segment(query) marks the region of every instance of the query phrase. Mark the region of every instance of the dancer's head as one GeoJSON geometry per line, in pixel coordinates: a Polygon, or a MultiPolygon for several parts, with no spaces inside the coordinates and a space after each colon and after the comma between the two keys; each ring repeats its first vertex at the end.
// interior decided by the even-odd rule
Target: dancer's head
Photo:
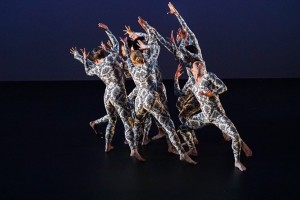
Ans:
{"type": "Polygon", "coordinates": [[[89,57],[89,59],[92,61],[96,62],[96,61],[101,59],[105,57],[104,51],[100,48],[95,48],[90,52],[89,57]]]}
{"type": "Polygon", "coordinates": [[[131,52],[130,57],[131,60],[133,64],[140,65],[142,65],[144,62],[144,58],[142,53],[140,52],[142,51],[136,50],[135,50],[131,52]]]}
{"type": "Polygon", "coordinates": [[[206,72],[205,62],[203,61],[195,61],[192,66],[191,71],[194,77],[199,77],[200,75],[200,77],[204,75],[206,72]]]}
{"type": "MultiPolygon", "coordinates": [[[[193,45],[187,45],[186,47],[185,45],[186,50],[190,51],[189,52],[197,55],[198,53],[198,49],[193,45]]],[[[196,61],[199,61],[196,56],[185,55],[184,57],[186,61],[192,63],[196,61]]]]}
{"type": "Polygon", "coordinates": [[[193,45],[188,45],[184,47],[190,52],[194,54],[198,54],[198,49],[193,45]]]}

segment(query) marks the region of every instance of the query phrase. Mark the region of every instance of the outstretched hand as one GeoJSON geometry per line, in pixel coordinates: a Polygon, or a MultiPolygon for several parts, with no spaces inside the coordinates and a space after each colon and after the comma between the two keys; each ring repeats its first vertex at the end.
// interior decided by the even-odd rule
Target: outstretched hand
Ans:
{"type": "Polygon", "coordinates": [[[138,44],[136,45],[138,45],[140,50],[143,50],[148,48],[147,45],[144,44],[141,40],[137,40],[138,44]]]}
{"type": "Polygon", "coordinates": [[[147,29],[145,28],[145,24],[148,24],[148,22],[143,19],[139,16],[138,18],[138,22],[145,31],[147,32],[147,29]]]}
{"type": "Polygon", "coordinates": [[[104,43],[102,40],[101,43],[99,47],[100,48],[104,50],[105,51],[109,50],[108,49],[108,48],[104,43]]]}
{"type": "Polygon", "coordinates": [[[106,31],[107,30],[109,29],[108,26],[103,23],[98,23],[98,27],[106,31]]]}
{"type": "Polygon", "coordinates": [[[86,51],[85,48],[79,50],[82,52],[83,56],[84,60],[85,59],[89,56],[89,52],[86,51]]]}
{"type": "Polygon", "coordinates": [[[182,39],[186,40],[188,35],[186,31],[184,29],[180,28],[179,28],[177,32],[177,34],[176,38],[177,42],[181,39],[182,39]]]}
{"type": "Polygon", "coordinates": [[[148,22],[143,19],[139,16],[138,19],[139,24],[142,26],[145,26],[143,25],[148,24],[148,22]]]}
{"type": "Polygon", "coordinates": [[[171,36],[166,38],[173,44],[176,45],[174,37],[173,30],[171,32],[171,36]]]}
{"type": "Polygon", "coordinates": [[[121,37],[119,38],[121,42],[125,45],[127,44],[127,37],[123,38],[121,37]]]}
{"type": "Polygon", "coordinates": [[[113,46],[110,40],[109,41],[108,39],[107,44],[110,48],[113,48],[113,46]]]}
{"type": "Polygon", "coordinates": [[[178,79],[184,72],[182,70],[182,65],[180,64],[178,64],[178,67],[175,73],[174,79],[178,79]]]}
{"type": "Polygon", "coordinates": [[[73,47],[70,49],[70,53],[74,55],[75,53],[76,51],[77,53],[77,48],[75,47],[73,47]]]}
{"type": "Polygon", "coordinates": [[[171,2],[170,3],[169,1],[168,6],[170,10],[167,14],[176,14],[177,12],[177,11],[171,2]]]}
{"type": "Polygon", "coordinates": [[[125,32],[124,35],[128,34],[128,35],[133,32],[130,27],[131,26],[126,26],[125,24],[125,30],[122,30],[125,32]]]}
{"type": "Polygon", "coordinates": [[[209,97],[215,96],[216,95],[212,93],[211,90],[207,89],[203,91],[198,92],[201,93],[199,94],[209,97]]]}

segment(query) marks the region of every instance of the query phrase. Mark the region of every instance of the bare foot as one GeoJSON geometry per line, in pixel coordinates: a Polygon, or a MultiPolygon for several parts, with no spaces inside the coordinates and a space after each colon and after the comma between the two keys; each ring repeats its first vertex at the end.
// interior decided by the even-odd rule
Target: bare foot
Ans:
{"type": "Polygon", "coordinates": [[[97,134],[98,134],[97,130],[95,128],[95,121],[91,121],[89,124],[91,128],[92,128],[96,135],[97,134]]]}
{"type": "Polygon", "coordinates": [[[153,138],[152,136],[152,140],[157,140],[162,138],[166,136],[165,132],[161,129],[157,129],[159,130],[157,136],[156,134],[153,138]]]}
{"type": "Polygon", "coordinates": [[[148,136],[149,135],[144,135],[142,142],[142,145],[146,145],[151,141],[148,136]]]}
{"type": "Polygon", "coordinates": [[[138,160],[144,162],[146,161],[139,153],[137,150],[131,150],[131,152],[130,156],[133,157],[134,157],[138,160]]]}
{"type": "Polygon", "coordinates": [[[222,132],[224,140],[226,141],[230,141],[231,140],[230,136],[229,136],[223,132],[222,132]]]}
{"type": "Polygon", "coordinates": [[[241,171],[245,171],[246,169],[246,167],[239,161],[235,161],[235,167],[239,169],[241,171]]]}
{"type": "Polygon", "coordinates": [[[194,144],[197,145],[199,144],[199,142],[197,138],[194,138],[194,144]]]}
{"type": "Polygon", "coordinates": [[[194,148],[190,149],[187,153],[187,155],[192,156],[197,156],[198,154],[197,150],[194,148]]]}
{"type": "Polygon", "coordinates": [[[242,142],[242,149],[246,156],[247,157],[253,156],[251,155],[253,154],[252,151],[245,142],[242,142]]]}
{"type": "Polygon", "coordinates": [[[115,148],[110,144],[106,144],[105,147],[105,152],[109,152],[115,148]]]}
{"type": "Polygon", "coordinates": [[[191,164],[195,165],[198,163],[194,161],[185,153],[186,154],[181,154],[180,156],[180,160],[183,161],[187,162],[191,164]]]}
{"type": "Polygon", "coordinates": [[[168,144],[168,152],[176,155],[179,155],[178,151],[170,144],[168,144]]]}

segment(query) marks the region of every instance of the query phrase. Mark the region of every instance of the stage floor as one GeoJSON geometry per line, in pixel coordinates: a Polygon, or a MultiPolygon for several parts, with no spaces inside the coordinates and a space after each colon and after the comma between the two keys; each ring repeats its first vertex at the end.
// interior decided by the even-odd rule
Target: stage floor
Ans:
{"type": "MultiPolygon", "coordinates": [[[[121,121],[118,122],[113,143],[115,149],[109,153],[104,153],[104,139],[94,134],[87,123],[106,114],[103,103],[104,84],[100,81],[38,82],[0,82],[1,96],[1,132],[0,200],[28,199],[33,200],[71,199],[75,200],[92,199],[158,199],[231,199],[297,199],[299,184],[299,147],[298,143],[300,111],[299,79],[265,79],[229,80],[225,79],[224,83],[228,86],[228,91],[220,97],[227,114],[236,126],[241,136],[253,151],[253,157],[247,158],[242,154],[241,159],[247,168],[247,172],[241,172],[234,168],[231,143],[224,140],[220,131],[213,124],[195,132],[200,143],[197,147],[199,154],[195,159],[199,164],[193,166],[180,161],[178,156],[169,154],[165,139],[158,140],[140,148],[142,154],[147,160],[144,164],[129,157],[129,148],[124,143],[124,131],[121,121]]],[[[173,81],[164,81],[167,88],[169,109],[175,124],[179,125],[173,92],[173,81]]],[[[150,136],[156,135],[156,126],[152,125],[150,136]]],[[[128,93],[133,87],[133,83],[127,81],[128,93]]]]}

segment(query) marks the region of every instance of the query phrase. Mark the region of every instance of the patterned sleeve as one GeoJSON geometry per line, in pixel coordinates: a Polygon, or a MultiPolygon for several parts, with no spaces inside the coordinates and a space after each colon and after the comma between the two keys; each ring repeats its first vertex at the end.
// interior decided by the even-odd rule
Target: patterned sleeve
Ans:
{"type": "Polygon", "coordinates": [[[124,73],[124,76],[127,78],[131,78],[131,75],[128,68],[127,63],[128,62],[125,62],[123,58],[119,55],[118,54],[118,59],[119,65],[122,69],[124,73]]]}
{"type": "Polygon", "coordinates": [[[181,52],[182,54],[188,57],[190,57],[194,59],[194,60],[198,60],[203,61],[202,55],[200,54],[195,54],[189,51],[185,48],[185,41],[183,40],[181,40],[179,46],[179,48],[178,48],[181,52]]]}
{"type": "Polygon", "coordinates": [[[177,18],[179,22],[183,28],[183,29],[187,31],[188,35],[190,41],[192,41],[192,44],[197,48],[199,56],[201,59],[202,60],[203,60],[200,46],[198,42],[198,40],[195,35],[187,25],[186,23],[179,13],[177,12],[175,15],[177,18]]]}
{"type": "Polygon", "coordinates": [[[138,88],[136,87],[128,94],[128,98],[131,103],[134,103],[134,101],[136,97],[138,92],[138,88]]]}
{"type": "Polygon", "coordinates": [[[150,52],[150,56],[148,60],[147,58],[147,62],[149,65],[153,65],[157,60],[160,52],[160,46],[158,45],[151,45],[150,52]]]}
{"type": "Polygon", "coordinates": [[[148,39],[148,34],[141,32],[133,32],[139,37],[144,37],[147,42],[149,38],[148,39]]]}
{"type": "Polygon", "coordinates": [[[76,51],[75,51],[74,55],[74,59],[75,59],[81,62],[82,64],[83,62],[83,56],[78,53],[80,52],[76,51]]]}
{"type": "Polygon", "coordinates": [[[149,30],[152,30],[153,34],[158,41],[166,48],[169,52],[174,53],[176,52],[176,46],[170,42],[168,41],[162,36],[152,27],[150,25],[146,24],[145,26],[149,33],[149,30]]]}
{"type": "Polygon", "coordinates": [[[215,74],[211,73],[209,73],[210,77],[209,79],[215,87],[215,89],[213,89],[212,93],[216,95],[218,95],[223,93],[228,90],[227,89],[226,85],[222,82],[222,80],[218,78],[215,74]]]}
{"type": "Polygon", "coordinates": [[[127,68],[130,74],[131,72],[132,74],[132,71],[134,68],[133,64],[130,58],[128,45],[127,42],[124,46],[124,49],[126,53],[126,61],[124,61],[126,64],[127,68]]]}
{"type": "MultiPolygon", "coordinates": [[[[75,51],[74,55],[74,59],[78,60],[79,61],[83,64],[83,56],[81,55],[80,54],[78,51],[75,51]]],[[[92,64],[92,60],[91,62],[88,58],[87,61],[87,63],[91,65],[92,64]]]]}
{"type": "Polygon", "coordinates": [[[174,94],[177,96],[182,96],[183,94],[181,90],[178,78],[174,78],[174,94]]]}
{"type": "Polygon", "coordinates": [[[119,52],[119,43],[115,36],[114,36],[110,30],[107,30],[105,31],[109,38],[113,46],[111,50],[115,52],[119,52]]]}
{"type": "Polygon", "coordinates": [[[87,59],[83,59],[83,62],[86,74],[90,76],[95,75],[97,70],[97,66],[93,63],[88,63],[88,60],[87,59]]]}

